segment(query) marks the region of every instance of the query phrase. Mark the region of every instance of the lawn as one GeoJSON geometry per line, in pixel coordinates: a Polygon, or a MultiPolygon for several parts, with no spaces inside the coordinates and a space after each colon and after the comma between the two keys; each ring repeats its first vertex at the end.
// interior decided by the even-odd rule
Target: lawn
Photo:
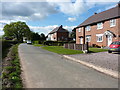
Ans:
{"type": "MultiPolygon", "coordinates": [[[[44,49],[55,53],[68,55],[75,54],[82,54],[84,52],[77,50],[75,50],[67,49],[61,46],[45,46],[41,44],[34,44],[34,46],[38,46],[39,47],[44,46],[42,48],[44,49]]],[[[107,51],[107,49],[97,48],[89,48],[89,53],[92,53],[103,52],[107,51]]]]}
{"type": "Polygon", "coordinates": [[[103,52],[108,51],[108,49],[96,48],[89,48],[89,51],[92,53],[103,52]]]}
{"type": "Polygon", "coordinates": [[[77,50],[73,50],[64,48],[61,46],[47,46],[45,47],[41,47],[44,49],[55,53],[68,55],[75,54],[80,54],[84,52],[77,50]]]}
{"type": "Polygon", "coordinates": [[[40,47],[45,45],[39,44],[34,44],[32,45],[37,46],[40,47]]]}

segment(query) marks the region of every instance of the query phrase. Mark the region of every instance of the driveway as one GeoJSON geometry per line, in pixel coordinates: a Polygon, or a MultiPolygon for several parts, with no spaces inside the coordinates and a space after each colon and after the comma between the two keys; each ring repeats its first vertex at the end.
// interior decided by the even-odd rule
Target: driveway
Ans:
{"type": "Polygon", "coordinates": [[[98,66],[108,69],[115,71],[118,71],[118,59],[120,56],[120,54],[118,53],[112,53],[104,52],[100,52],[98,53],[84,54],[69,55],[68,56],[78,59],[82,61],[84,61],[98,66]]]}
{"type": "Polygon", "coordinates": [[[24,83],[26,88],[117,88],[118,86],[118,80],[116,79],[101,73],[96,71],[95,70],[82,65],[73,61],[70,61],[64,58],[60,55],[44,50],[39,47],[35,47],[31,45],[23,44],[22,43],[19,47],[19,53],[21,61],[23,73],[24,83]]]}

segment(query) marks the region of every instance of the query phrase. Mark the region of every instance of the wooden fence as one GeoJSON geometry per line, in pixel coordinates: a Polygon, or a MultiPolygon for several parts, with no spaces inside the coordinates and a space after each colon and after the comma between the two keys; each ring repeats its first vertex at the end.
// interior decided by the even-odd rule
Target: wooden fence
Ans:
{"type": "Polygon", "coordinates": [[[70,43],[66,43],[65,45],[64,43],[64,48],[77,50],[83,50],[81,51],[87,50],[88,52],[88,43],[86,44],[80,44],[70,43]]]}

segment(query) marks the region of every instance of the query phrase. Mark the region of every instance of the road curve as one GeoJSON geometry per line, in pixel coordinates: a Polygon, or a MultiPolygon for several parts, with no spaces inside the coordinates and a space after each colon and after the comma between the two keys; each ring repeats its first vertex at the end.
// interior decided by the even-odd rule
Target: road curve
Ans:
{"type": "Polygon", "coordinates": [[[60,55],[44,50],[39,47],[37,47],[30,45],[24,44],[20,44],[19,47],[19,54],[22,67],[23,72],[23,76],[24,80],[25,88],[118,88],[118,80],[116,79],[101,73],[96,71],[93,69],[87,67],[75,62],[71,61],[68,60],[62,57],[62,55],[60,55]]]}

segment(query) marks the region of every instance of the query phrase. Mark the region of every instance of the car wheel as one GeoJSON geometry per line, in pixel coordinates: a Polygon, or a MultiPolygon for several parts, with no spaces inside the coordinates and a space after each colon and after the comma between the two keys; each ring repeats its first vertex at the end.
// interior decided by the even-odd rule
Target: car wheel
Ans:
{"type": "Polygon", "coordinates": [[[112,53],[112,51],[108,51],[108,53],[112,53]]]}

